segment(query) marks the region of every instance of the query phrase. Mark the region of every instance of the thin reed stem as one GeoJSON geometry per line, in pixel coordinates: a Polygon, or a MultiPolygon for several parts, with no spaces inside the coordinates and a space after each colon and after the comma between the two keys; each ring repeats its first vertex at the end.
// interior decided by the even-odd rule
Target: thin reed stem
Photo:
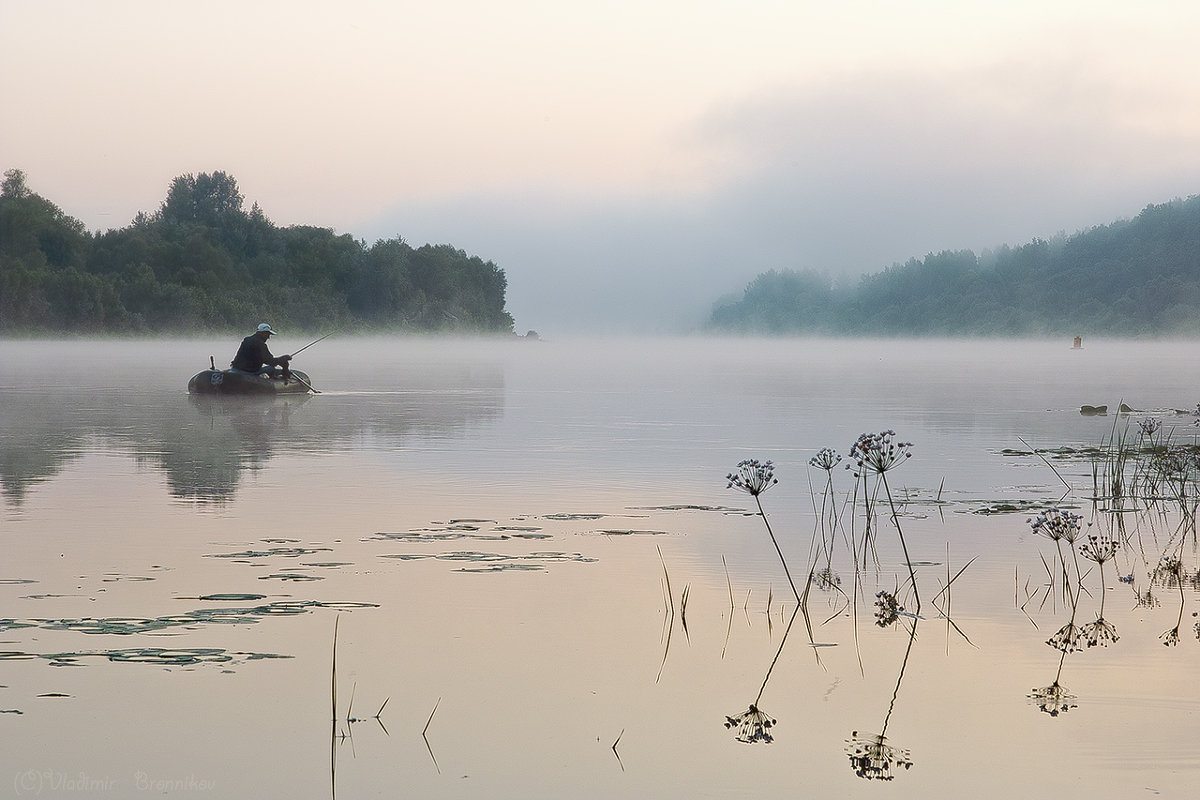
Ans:
{"type": "Polygon", "coordinates": [[[758,495],[754,495],[757,506],[772,542],[780,558],[785,573],[798,603],[801,603],[801,596],[790,574],[786,561],[761,504],[760,499],[758,495]]]}
{"type": "Polygon", "coordinates": [[[914,568],[910,558],[898,516],[885,473],[881,471],[880,476],[886,492],[894,523],[897,529],[906,564],[909,570],[916,605],[915,614],[920,614],[921,605],[914,568]]]}

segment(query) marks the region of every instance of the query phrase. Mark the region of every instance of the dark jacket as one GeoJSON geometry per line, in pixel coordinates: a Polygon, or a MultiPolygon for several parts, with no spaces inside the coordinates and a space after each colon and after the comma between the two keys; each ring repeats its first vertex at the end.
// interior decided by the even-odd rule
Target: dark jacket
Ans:
{"type": "Polygon", "coordinates": [[[253,334],[244,338],[231,364],[232,368],[248,372],[255,372],[265,364],[276,365],[278,360],[270,353],[266,340],[256,334],[253,334]]]}

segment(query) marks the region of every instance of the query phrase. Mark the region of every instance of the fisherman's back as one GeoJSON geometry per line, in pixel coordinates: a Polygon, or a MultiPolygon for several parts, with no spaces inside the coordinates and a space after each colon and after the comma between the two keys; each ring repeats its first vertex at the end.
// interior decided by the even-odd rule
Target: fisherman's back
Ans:
{"type": "Polygon", "coordinates": [[[231,363],[232,368],[248,372],[255,372],[265,364],[271,363],[274,358],[270,352],[266,342],[256,334],[252,334],[243,339],[235,356],[231,363]]]}

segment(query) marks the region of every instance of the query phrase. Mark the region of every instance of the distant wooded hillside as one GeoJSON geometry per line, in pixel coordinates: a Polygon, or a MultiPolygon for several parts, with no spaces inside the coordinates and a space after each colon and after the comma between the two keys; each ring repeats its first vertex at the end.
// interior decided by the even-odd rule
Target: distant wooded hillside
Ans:
{"type": "Polygon", "coordinates": [[[411,247],[399,237],[371,245],[321,227],[277,227],[256,204],[247,212],[235,179],[221,172],[176,177],[161,207],[152,214],[141,213],[127,228],[91,233],[52,202],[31,191],[21,170],[8,170],[0,191],[0,333],[72,333],[240,331],[263,320],[293,330],[361,329],[512,333],[514,321],[505,308],[506,276],[496,265],[448,245],[411,247]]]}
{"type": "Polygon", "coordinates": [[[890,335],[1108,335],[1131,336],[1200,333],[1200,196],[1147,207],[1135,218],[1044,241],[1040,239],[1018,247],[1005,246],[977,257],[973,251],[946,251],[902,263],[862,278],[854,287],[837,289],[829,277],[814,271],[773,270],[760,275],[748,285],[741,299],[714,307],[709,328],[729,332],[780,334],[890,335]]]}

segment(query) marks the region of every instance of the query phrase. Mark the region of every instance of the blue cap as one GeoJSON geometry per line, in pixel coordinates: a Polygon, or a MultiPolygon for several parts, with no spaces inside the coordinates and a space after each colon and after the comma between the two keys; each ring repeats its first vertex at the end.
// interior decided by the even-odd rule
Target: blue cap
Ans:
{"type": "Polygon", "coordinates": [[[269,324],[263,323],[258,325],[257,330],[259,332],[265,332],[271,334],[278,335],[276,331],[273,330],[269,324]]]}

